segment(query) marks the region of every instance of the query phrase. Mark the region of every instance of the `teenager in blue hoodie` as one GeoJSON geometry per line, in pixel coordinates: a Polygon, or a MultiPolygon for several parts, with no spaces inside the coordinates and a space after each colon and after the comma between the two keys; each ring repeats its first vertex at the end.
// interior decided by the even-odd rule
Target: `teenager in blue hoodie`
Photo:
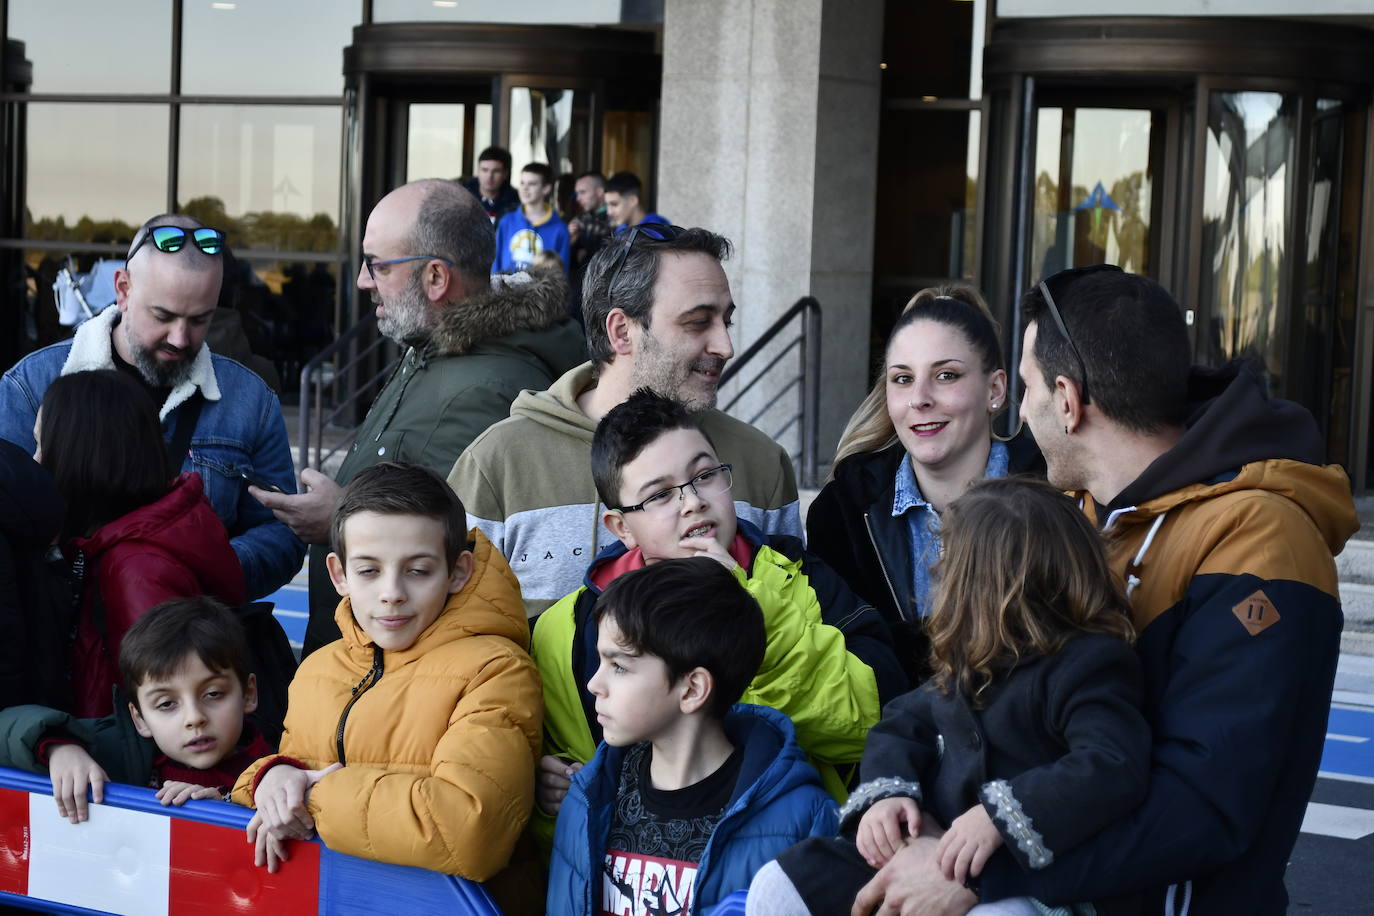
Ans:
{"type": "Polygon", "coordinates": [[[509,273],[528,269],[541,251],[552,251],[559,255],[566,276],[571,259],[571,244],[568,229],[551,202],[554,180],[551,168],[543,163],[529,163],[522,169],[518,190],[521,206],[502,216],[496,226],[496,254],[491,273],[509,273]]]}
{"type": "Polygon", "coordinates": [[[755,872],[790,843],[834,831],[837,807],[797,743],[789,718],[767,707],[736,703],[763,661],[766,639],[763,617],[756,601],[719,562],[701,557],[667,560],[621,576],[602,593],[594,611],[600,665],[588,684],[605,741],[589,764],[577,773],[559,811],[551,866],[547,914],[704,912],[735,890],[746,889],[755,872]]]}

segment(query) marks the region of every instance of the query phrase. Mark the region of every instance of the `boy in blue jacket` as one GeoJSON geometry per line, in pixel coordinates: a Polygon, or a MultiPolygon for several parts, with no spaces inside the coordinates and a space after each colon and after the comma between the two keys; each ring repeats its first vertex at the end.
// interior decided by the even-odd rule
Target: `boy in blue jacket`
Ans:
{"type": "Polygon", "coordinates": [[[746,889],[755,872],[791,842],[835,830],[837,809],[801,750],[787,716],[766,707],[736,703],[764,659],[766,638],[760,606],[722,565],[708,558],[670,559],[621,576],[604,591],[593,610],[599,666],[587,684],[604,741],[589,764],[578,772],[557,816],[547,914],[650,913],[704,913],[732,891],[746,889]]]}
{"type": "Polygon", "coordinates": [[[551,840],[555,815],[573,772],[590,759],[602,735],[586,685],[598,665],[592,609],[600,593],[622,574],[677,558],[703,557],[722,567],[757,601],[764,618],[767,651],[744,691],[744,701],[774,708],[791,718],[799,741],[834,798],[844,801],[846,774],[861,756],[867,731],[878,721],[881,704],[907,690],[904,673],[891,647],[891,636],[876,609],[859,599],[831,569],[805,552],[797,538],[766,535],[736,516],[731,467],[721,462],[709,437],[683,405],[643,388],[603,416],[592,439],[592,474],[605,509],[601,520],[620,541],[602,551],[588,570],[584,586],[544,611],[535,624],[531,652],[543,681],[545,737],[530,828],[543,847],[551,840]]]}

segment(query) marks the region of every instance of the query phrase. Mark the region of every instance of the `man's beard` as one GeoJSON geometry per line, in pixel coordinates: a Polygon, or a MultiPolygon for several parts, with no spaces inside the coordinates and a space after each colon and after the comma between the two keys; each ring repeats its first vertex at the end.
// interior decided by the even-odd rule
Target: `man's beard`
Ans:
{"type": "Polygon", "coordinates": [[[403,346],[413,345],[427,338],[432,330],[428,303],[422,293],[421,276],[413,276],[406,288],[391,301],[382,300],[378,292],[374,290],[371,295],[372,301],[382,305],[385,313],[377,322],[378,331],[388,338],[403,346]]]}
{"type": "Polygon", "coordinates": [[[713,385],[707,390],[707,380],[694,374],[698,369],[720,373],[726,361],[715,357],[703,357],[684,364],[662,345],[646,327],[640,351],[636,356],[631,380],[633,389],[647,387],[661,396],[676,400],[693,412],[710,409],[716,405],[717,387],[713,385]]]}
{"type": "Polygon", "coordinates": [[[145,349],[133,339],[131,326],[126,323],[124,327],[126,342],[132,358],[132,363],[147,383],[154,388],[165,389],[175,388],[190,377],[195,359],[195,354],[183,352],[183,357],[175,361],[163,361],[158,359],[155,351],[145,349]]]}

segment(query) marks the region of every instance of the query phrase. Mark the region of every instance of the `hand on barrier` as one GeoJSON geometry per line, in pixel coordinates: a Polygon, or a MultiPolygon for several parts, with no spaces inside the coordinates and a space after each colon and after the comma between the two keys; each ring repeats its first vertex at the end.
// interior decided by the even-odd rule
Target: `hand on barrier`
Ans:
{"type": "Polygon", "coordinates": [[[221,799],[222,795],[217,789],[184,782],[166,780],[156,794],[157,799],[165,806],[173,805],[180,806],[193,799],[208,800],[216,800],[221,799]]]}
{"type": "Polygon", "coordinates": [[[89,817],[87,794],[88,786],[95,804],[103,802],[105,784],[109,781],[106,773],[83,748],[75,744],[63,744],[53,747],[48,756],[53,795],[60,816],[75,824],[87,821],[89,817]]]}
{"type": "Polygon", "coordinates": [[[248,493],[272,511],[278,520],[286,524],[304,542],[308,544],[328,545],[330,537],[330,516],[341,489],[331,478],[314,469],[306,468],[301,472],[301,482],[309,491],[298,494],[288,494],[276,493],[253,486],[248,487],[248,493]]]}
{"type": "Polygon", "coordinates": [[[952,821],[948,830],[940,841],[937,852],[940,868],[945,878],[963,884],[970,875],[978,877],[990,856],[1002,843],[1002,836],[992,822],[985,808],[980,803],[952,821]]]}
{"type": "Polygon", "coordinates": [[[914,799],[907,797],[894,797],[880,800],[869,807],[860,820],[855,841],[858,849],[870,866],[876,869],[886,864],[902,847],[906,840],[901,828],[904,821],[907,827],[907,835],[914,837],[919,836],[922,816],[918,805],[914,799]]]}
{"type": "Polygon", "coordinates": [[[570,787],[572,777],[584,764],[567,761],[553,756],[542,756],[539,762],[536,785],[536,801],[541,811],[551,816],[556,815],[570,787]]]}
{"type": "Polygon", "coordinates": [[[337,763],[319,770],[305,770],[283,763],[272,767],[262,777],[253,796],[257,811],[246,828],[248,842],[255,844],[255,865],[268,865],[269,872],[276,872],[280,862],[287,860],[284,841],[288,839],[307,840],[314,834],[315,826],[307,807],[309,792],[323,777],[341,768],[342,764],[337,763]]]}

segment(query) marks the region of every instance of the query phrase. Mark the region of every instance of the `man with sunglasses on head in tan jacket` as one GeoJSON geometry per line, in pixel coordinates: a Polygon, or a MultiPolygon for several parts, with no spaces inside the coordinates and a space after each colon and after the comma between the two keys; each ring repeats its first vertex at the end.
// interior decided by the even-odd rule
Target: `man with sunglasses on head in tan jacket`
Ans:
{"type": "Polygon", "coordinates": [[[295,474],[279,400],[262,379],[238,362],[211,352],[204,342],[218,303],[223,271],[224,233],[183,214],[164,214],[148,220],[134,235],[125,266],[115,273],[116,304],[80,326],[73,338],[33,352],[0,378],[0,436],[32,452],[34,421],[47,388],[58,376],[85,370],[118,369],[129,374],[147,389],[159,411],[175,469],[200,473],[206,495],[227,530],[244,575],[249,600],[271,594],[299,571],[305,547],[288,528],[247,493],[246,478],[258,479],[293,494],[295,474]]]}

